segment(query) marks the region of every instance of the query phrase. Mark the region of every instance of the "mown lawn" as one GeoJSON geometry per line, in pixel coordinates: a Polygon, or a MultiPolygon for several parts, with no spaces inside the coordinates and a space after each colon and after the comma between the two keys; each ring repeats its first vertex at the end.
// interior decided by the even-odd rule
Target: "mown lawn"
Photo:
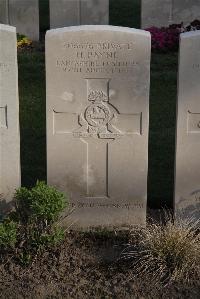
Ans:
{"type": "MultiPolygon", "coordinates": [[[[150,122],[149,145],[149,168],[148,191],[148,201],[150,207],[172,206],[173,196],[175,132],[176,96],[177,64],[177,53],[169,53],[167,54],[153,54],[151,64],[151,81],[150,104],[150,122]]],[[[34,184],[37,179],[46,180],[46,136],[45,132],[46,128],[45,111],[45,65],[43,41],[33,51],[19,52],[18,58],[19,66],[19,83],[20,105],[21,143],[22,184],[26,186],[30,186],[34,184]]],[[[139,28],[140,24],[140,0],[110,0],[110,24],[114,25],[127,26],[139,28]]],[[[47,28],[48,17],[46,11],[46,0],[41,0],[42,11],[40,15],[43,31],[47,28]],[[44,19],[41,17],[45,15],[44,19]]]]}

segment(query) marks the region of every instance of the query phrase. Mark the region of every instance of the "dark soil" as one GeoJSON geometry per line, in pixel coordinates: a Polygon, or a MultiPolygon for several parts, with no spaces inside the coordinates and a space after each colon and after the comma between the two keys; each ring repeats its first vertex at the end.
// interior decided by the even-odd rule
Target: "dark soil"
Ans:
{"type": "Polygon", "coordinates": [[[128,233],[120,232],[108,232],[94,233],[68,232],[64,242],[58,247],[37,257],[30,266],[22,266],[11,256],[7,256],[7,262],[4,257],[4,263],[0,262],[0,298],[64,298],[163,298],[200,298],[200,285],[197,281],[194,286],[180,285],[156,286],[149,282],[147,278],[136,277],[133,270],[127,262],[118,259],[122,251],[127,245],[130,240],[128,233]]]}

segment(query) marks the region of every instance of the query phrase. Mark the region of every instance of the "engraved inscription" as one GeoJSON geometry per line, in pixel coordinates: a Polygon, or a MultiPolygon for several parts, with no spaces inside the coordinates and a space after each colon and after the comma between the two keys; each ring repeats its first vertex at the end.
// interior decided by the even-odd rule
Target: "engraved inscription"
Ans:
{"type": "Polygon", "coordinates": [[[0,71],[3,72],[9,72],[10,71],[11,63],[4,62],[0,62],[0,71]]]}
{"type": "Polygon", "coordinates": [[[117,73],[134,73],[135,69],[139,64],[138,62],[128,58],[129,56],[129,52],[134,50],[134,43],[120,44],[107,42],[91,43],[81,43],[76,42],[72,43],[65,43],[64,46],[66,52],[70,51],[70,54],[66,55],[67,59],[66,57],[56,59],[56,67],[61,68],[64,72],[81,73],[106,73],[110,74],[117,73]],[[123,52],[123,57],[127,57],[126,60],[123,59],[121,53],[123,52]]]}
{"type": "Polygon", "coordinates": [[[8,128],[7,113],[7,106],[3,106],[5,107],[0,107],[0,128],[6,128],[6,129],[8,128]]]}
{"type": "Polygon", "coordinates": [[[196,63],[192,65],[192,68],[195,69],[200,69],[200,63],[196,63]]]}
{"type": "Polygon", "coordinates": [[[144,204],[140,203],[126,203],[122,204],[114,203],[94,203],[76,202],[72,202],[68,205],[72,208],[107,208],[126,209],[130,210],[131,209],[144,209],[144,204]]]}
{"type": "Polygon", "coordinates": [[[121,50],[131,50],[134,48],[134,44],[133,42],[129,43],[123,43],[105,42],[92,43],[86,42],[88,43],[70,42],[72,43],[64,43],[64,48],[69,49],[69,48],[77,50],[108,50],[112,51],[121,50]]]}
{"type": "Polygon", "coordinates": [[[188,110],[187,125],[187,132],[190,133],[200,133],[200,113],[193,113],[189,111],[188,110]]]}

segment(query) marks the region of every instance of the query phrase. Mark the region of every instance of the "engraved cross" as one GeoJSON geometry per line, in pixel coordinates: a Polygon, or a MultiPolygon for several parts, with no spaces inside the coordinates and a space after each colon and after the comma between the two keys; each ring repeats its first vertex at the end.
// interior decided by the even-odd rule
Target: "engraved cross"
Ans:
{"type": "Polygon", "coordinates": [[[86,172],[87,192],[86,197],[91,198],[109,198],[109,144],[115,140],[124,136],[131,136],[134,134],[142,135],[142,112],[128,114],[120,113],[117,108],[112,105],[109,101],[109,83],[110,79],[106,78],[98,78],[96,79],[86,79],[87,83],[87,96],[88,104],[80,114],[76,113],[72,113],[54,110],[53,112],[54,134],[70,134],[75,138],[79,138],[81,142],[85,143],[87,148],[86,163],[87,167],[86,172]],[[95,174],[96,179],[95,183],[91,176],[91,173],[95,174]]]}

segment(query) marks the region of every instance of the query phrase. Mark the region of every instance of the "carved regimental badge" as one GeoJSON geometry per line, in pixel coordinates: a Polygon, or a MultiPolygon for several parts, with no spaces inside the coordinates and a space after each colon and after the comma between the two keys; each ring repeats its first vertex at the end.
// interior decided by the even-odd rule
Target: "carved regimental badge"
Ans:
{"type": "Polygon", "coordinates": [[[94,85],[92,80],[95,80],[95,84],[97,81],[97,79],[92,79],[88,79],[89,83],[88,94],[88,100],[90,103],[83,112],[79,115],[78,119],[79,125],[82,127],[73,132],[74,137],[91,137],[103,139],[114,139],[119,137],[124,134],[114,126],[116,120],[119,113],[115,107],[109,103],[108,84],[109,81],[106,79],[99,79],[101,84],[102,82],[105,85],[103,89],[98,88],[97,84],[94,85]],[[91,89],[91,86],[96,87],[95,89],[91,89]]]}

